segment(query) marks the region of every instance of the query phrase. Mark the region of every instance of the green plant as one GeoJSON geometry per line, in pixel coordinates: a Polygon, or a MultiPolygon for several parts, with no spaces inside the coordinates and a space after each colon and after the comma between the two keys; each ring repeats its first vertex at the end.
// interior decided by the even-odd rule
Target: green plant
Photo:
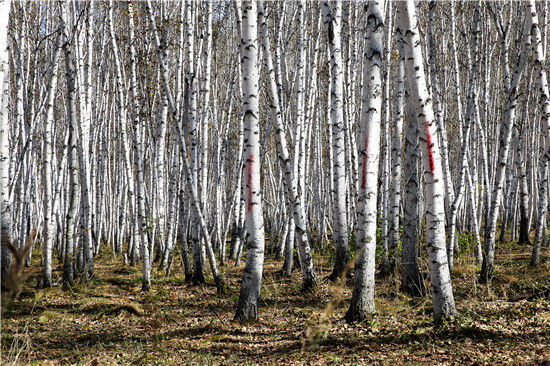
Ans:
{"type": "Polygon", "coordinates": [[[468,258],[472,256],[474,252],[476,244],[475,235],[472,233],[457,233],[457,239],[458,243],[459,251],[458,255],[460,259],[468,258]]]}

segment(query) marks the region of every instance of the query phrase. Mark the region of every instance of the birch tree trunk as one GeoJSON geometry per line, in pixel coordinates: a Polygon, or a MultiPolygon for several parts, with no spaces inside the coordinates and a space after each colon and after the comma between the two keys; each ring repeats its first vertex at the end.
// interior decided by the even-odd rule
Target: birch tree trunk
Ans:
{"type": "Polygon", "coordinates": [[[402,261],[402,277],[401,290],[414,296],[425,296],[426,289],[418,265],[418,248],[419,234],[418,230],[420,185],[418,179],[418,163],[420,159],[419,155],[418,136],[419,135],[417,118],[414,109],[414,104],[405,82],[406,51],[404,45],[404,35],[406,30],[398,19],[396,23],[396,34],[398,43],[399,59],[399,68],[398,72],[396,102],[398,109],[396,119],[400,117],[405,121],[404,148],[404,160],[403,181],[404,185],[403,206],[402,261]]]}
{"type": "Polygon", "coordinates": [[[330,102],[330,121],[332,129],[332,155],[334,168],[333,195],[333,240],[335,248],[335,259],[333,271],[329,277],[330,280],[336,280],[341,276],[349,260],[348,243],[348,225],[346,211],[346,194],[345,137],[343,111],[343,68],[341,46],[341,38],[342,0],[335,0],[333,9],[331,9],[328,1],[323,1],[322,6],[325,22],[327,24],[330,55],[330,75],[331,79],[330,102]]]}
{"type": "Polygon", "coordinates": [[[487,219],[485,229],[485,242],[484,255],[480,277],[480,283],[487,283],[493,278],[495,248],[496,230],[501,198],[502,197],[512,133],[516,110],[518,93],[517,88],[526,63],[527,53],[525,47],[520,52],[513,74],[510,74],[508,62],[508,46],[506,42],[506,32],[502,23],[500,12],[494,13],[496,25],[499,30],[505,85],[507,96],[503,127],[500,134],[500,142],[498,160],[493,187],[493,191],[490,198],[490,207],[487,213],[487,219]]]}
{"type": "MultiPolygon", "coordinates": [[[[439,78],[437,74],[437,56],[433,33],[434,21],[434,13],[436,5],[436,1],[431,0],[429,6],[428,40],[431,83],[431,87],[433,98],[433,105],[436,122],[440,130],[441,154],[443,176],[445,183],[445,204],[447,221],[450,217],[450,209],[455,196],[450,167],[446,126],[446,120],[445,122],[442,115],[439,82],[439,78]]],[[[459,70],[456,70],[457,80],[457,98],[458,106],[457,111],[459,118],[458,123],[461,127],[462,104],[461,106],[459,70]]],[[[451,35],[453,47],[453,51],[456,52],[456,47],[454,27],[455,20],[453,17],[451,27],[451,35]]],[[[455,2],[451,3],[451,16],[454,17],[454,12],[455,2]]],[[[455,53],[455,66],[458,67],[458,58],[455,53]]]]}
{"type": "Polygon", "coordinates": [[[382,106],[382,79],[381,75],[384,26],[382,6],[380,2],[376,0],[368,2],[367,15],[367,31],[365,39],[365,48],[363,72],[363,80],[368,81],[363,83],[362,98],[361,126],[363,130],[362,169],[359,190],[357,247],[358,251],[355,267],[354,287],[350,307],[346,315],[346,321],[351,322],[364,320],[368,315],[375,312],[374,292],[377,216],[378,175],[380,152],[380,133],[382,106]]]}
{"type": "MultiPolygon", "coordinates": [[[[89,154],[91,115],[91,95],[87,85],[92,82],[85,76],[83,48],[84,48],[84,39],[75,39],[74,49],[75,81],[75,86],[80,109],[79,118],[79,123],[76,123],[79,143],[77,149],[79,164],[80,183],[81,193],[81,202],[80,233],[82,240],[83,265],[81,269],[84,280],[87,280],[94,275],[94,268],[92,228],[91,202],[92,198],[90,174],[90,158],[89,154]]],[[[89,24],[83,24],[80,35],[86,35],[90,41],[89,46],[93,48],[93,44],[89,30],[89,24]]],[[[94,11],[92,8],[86,15],[86,23],[89,23],[90,13],[94,11]]],[[[88,49],[88,55],[91,55],[93,49],[88,49]]],[[[88,66],[88,74],[92,72],[88,66]]],[[[93,1],[88,5],[93,6],[93,1]]]]}
{"type": "Polygon", "coordinates": [[[258,302],[261,288],[264,254],[264,227],[260,178],[260,170],[261,162],[259,154],[260,150],[259,141],[259,85],[257,23],[257,5],[255,0],[245,0],[242,7],[242,47],[241,52],[242,75],[245,154],[246,163],[243,168],[243,175],[246,179],[246,190],[247,208],[246,212],[247,246],[247,258],[235,318],[240,321],[254,320],[258,318],[258,302]]]}
{"type": "MultiPolygon", "coordinates": [[[[188,120],[189,129],[191,174],[193,189],[197,191],[199,201],[201,196],[199,181],[199,160],[198,131],[197,104],[197,85],[198,69],[199,63],[195,64],[195,55],[194,51],[195,43],[194,30],[195,26],[193,9],[195,2],[191,1],[186,1],[186,36],[187,44],[186,95],[186,117],[188,120]]],[[[203,262],[199,224],[195,212],[191,212],[191,238],[193,254],[193,284],[201,284],[205,282],[203,271],[203,262]]]]}
{"type": "Polygon", "coordinates": [[[540,93],[540,99],[541,116],[540,127],[543,131],[544,138],[545,142],[544,153],[541,164],[541,181],[539,193],[539,205],[536,235],[533,247],[532,255],[530,265],[538,265],[540,261],[540,246],[547,236],[546,228],[548,204],[548,189],[547,185],[548,177],[548,163],[550,159],[550,92],[546,72],[544,68],[545,62],[540,30],[535,1],[530,0],[527,6],[526,25],[526,29],[529,33],[530,39],[530,45],[533,51],[535,64],[534,74],[536,75],[538,89],[540,93]]]}
{"type": "Polygon", "coordinates": [[[519,233],[518,244],[529,244],[530,242],[529,236],[530,228],[528,207],[529,205],[529,197],[527,175],[527,170],[526,170],[524,157],[522,151],[522,139],[519,132],[519,125],[514,130],[514,139],[516,143],[516,167],[519,183],[519,209],[520,213],[519,228],[519,233]]]}
{"type": "MultiPolygon", "coordinates": [[[[245,233],[245,229],[243,226],[244,210],[245,202],[242,170],[242,165],[244,145],[244,133],[243,116],[239,114],[237,134],[237,165],[236,190],[234,210],[234,220],[231,237],[231,257],[237,266],[240,261],[240,250],[245,233]]],[[[237,0],[233,3],[235,10],[236,25],[238,36],[238,53],[240,58],[242,46],[241,42],[242,36],[241,37],[242,29],[241,0],[237,0]]],[[[237,66],[238,72],[238,87],[239,95],[242,95],[242,64],[239,62],[237,66]]]]}
{"type": "MultiPolygon", "coordinates": [[[[52,205],[53,201],[52,192],[52,183],[53,179],[52,168],[52,160],[53,150],[52,146],[53,132],[54,108],[55,97],[57,89],[57,84],[61,43],[63,39],[59,34],[53,53],[53,62],[51,76],[48,91],[46,105],[44,129],[44,156],[42,181],[44,186],[45,195],[44,200],[44,263],[43,272],[44,284],[51,285],[51,266],[53,245],[55,237],[55,225],[52,215],[52,205]]],[[[64,24],[62,24],[63,29],[61,31],[65,34],[64,24]]],[[[74,226],[71,222],[68,228],[74,226]]],[[[72,282],[72,273],[69,281],[72,282]]]]}
{"type": "MultiPolygon", "coordinates": [[[[419,132],[417,118],[412,98],[407,91],[406,96],[405,118],[404,169],[403,173],[404,179],[403,216],[402,255],[402,277],[401,290],[414,296],[424,296],[426,293],[426,288],[418,264],[419,228],[419,207],[420,187],[418,177],[418,164],[420,160],[419,151],[419,132]]],[[[405,59],[406,57],[403,45],[400,52],[401,58],[400,73],[404,78],[405,72],[405,59]]],[[[399,37],[403,36],[403,30],[398,26],[397,32],[399,37]]]]}
{"type": "Polygon", "coordinates": [[[1,253],[1,275],[0,279],[5,277],[11,262],[11,255],[6,245],[12,241],[11,208],[9,197],[9,172],[10,162],[9,129],[8,107],[9,97],[9,51],[8,46],[9,20],[11,5],[11,0],[4,0],[0,5],[0,82],[1,88],[0,101],[0,231],[1,241],[0,245],[1,253]]]}
{"type": "MultiPolygon", "coordinates": [[[[270,105],[271,117],[274,123],[277,136],[277,146],[280,163],[284,170],[284,179],[285,193],[291,210],[293,215],[295,228],[295,235],[297,239],[300,256],[304,290],[313,290],[317,285],[317,280],[313,265],[313,259],[307,233],[305,222],[305,216],[301,200],[296,196],[297,188],[297,184],[296,177],[293,176],[293,169],[287,145],[280,104],[278,95],[274,69],[266,24],[264,16],[263,1],[258,1],[258,12],[262,43],[264,52],[264,56],[269,82],[268,92],[270,100],[270,105]]],[[[305,4],[301,2],[303,8],[305,4]]]]}
{"type": "MultiPolygon", "coordinates": [[[[398,24],[396,30],[397,42],[399,53],[399,60],[398,71],[395,89],[394,105],[396,109],[391,130],[392,132],[391,162],[392,168],[392,173],[390,177],[389,207],[389,221],[388,236],[389,258],[389,269],[393,270],[397,262],[397,250],[399,242],[399,219],[401,200],[401,175],[402,171],[401,167],[402,155],[402,136],[404,116],[405,92],[405,84],[404,80],[405,72],[405,64],[402,32],[398,24]]],[[[388,68],[391,68],[388,62],[388,68]]],[[[389,119],[389,113],[387,115],[389,119]]]]}
{"type": "Polygon", "coordinates": [[[140,238],[140,251],[142,263],[142,289],[145,291],[150,289],[151,283],[151,269],[150,256],[147,232],[147,217],[145,207],[144,156],[143,148],[144,142],[144,128],[142,118],[140,118],[140,98],[138,97],[137,70],[135,46],[135,41],[134,8],[132,2],[128,2],[129,29],[130,71],[130,78],[129,89],[132,100],[131,106],[133,111],[134,118],[133,123],[135,143],[134,144],[136,167],[136,188],[137,216],[138,234],[140,238]]]}
{"type": "MultiPolygon", "coordinates": [[[[69,173],[69,207],[66,218],[66,224],[64,266],[64,287],[67,288],[71,286],[73,281],[74,273],[76,239],[75,236],[76,216],[78,212],[78,181],[82,176],[79,172],[79,165],[77,141],[78,121],[76,110],[76,100],[74,55],[70,43],[71,36],[69,32],[69,27],[67,22],[66,1],[59,1],[62,22],[63,42],[63,49],[65,57],[65,76],[67,88],[66,95],[66,100],[67,116],[66,120],[69,131],[68,151],[69,173]]],[[[44,287],[51,286],[51,255],[49,256],[50,263],[45,263],[44,270],[44,287]]]]}
{"type": "Polygon", "coordinates": [[[426,208],[426,223],[427,235],[426,239],[428,252],[433,301],[434,319],[438,322],[455,314],[455,306],[450,275],[447,261],[445,232],[444,191],[440,152],[436,126],[434,122],[433,108],[426,85],[423,57],[418,29],[418,18],[416,12],[416,7],[413,0],[408,0],[398,4],[400,20],[406,30],[405,45],[407,57],[406,71],[412,98],[416,101],[415,105],[420,135],[420,143],[424,172],[426,208]]]}

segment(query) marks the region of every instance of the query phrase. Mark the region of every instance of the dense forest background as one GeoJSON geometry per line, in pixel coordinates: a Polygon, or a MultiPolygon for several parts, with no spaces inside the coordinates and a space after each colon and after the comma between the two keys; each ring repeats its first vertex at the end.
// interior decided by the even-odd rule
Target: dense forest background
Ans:
{"type": "Polygon", "coordinates": [[[550,364],[550,288],[548,236],[548,164],[550,156],[549,1],[260,1],[0,1],[0,213],[2,301],[1,363],[120,364],[332,363],[395,364],[550,364]]]}

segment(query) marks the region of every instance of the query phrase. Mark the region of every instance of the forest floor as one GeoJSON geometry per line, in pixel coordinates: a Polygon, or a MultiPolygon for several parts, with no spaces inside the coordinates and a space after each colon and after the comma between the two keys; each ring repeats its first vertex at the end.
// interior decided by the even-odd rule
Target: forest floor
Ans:
{"type": "MultiPolygon", "coordinates": [[[[228,295],[217,295],[210,276],[205,286],[191,286],[185,282],[179,263],[170,277],[154,270],[152,291],[141,292],[140,269],[123,265],[109,253],[102,253],[96,264],[96,276],[87,284],[76,284],[71,291],[64,291],[59,287],[43,290],[33,289],[41,270],[37,265],[30,269],[26,287],[18,300],[3,304],[1,349],[2,363],[114,365],[118,364],[175,365],[186,364],[400,364],[418,365],[485,364],[550,365],[550,251],[547,247],[542,253],[543,263],[537,268],[528,267],[531,247],[500,244],[497,252],[495,277],[489,287],[477,284],[479,266],[460,257],[452,277],[458,314],[455,320],[438,326],[432,323],[431,298],[412,298],[399,292],[397,281],[387,278],[377,278],[376,297],[377,315],[367,322],[356,325],[348,325],[340,321],[346,312],[351,294],[352,280],[343,285],[323,280],[330,272],[329,257],[316,257],[315,263],[321,283],[316,294],[302,293],[300,271],[296,270],[291,278],[280,276],[282,263],[267,255],[259,310],[260,320],[254,324],[240,325],[232,322],[239,293],[240,281],[244,265],[222,269],[230,283],[228,295]]],[[[54,273],[55,281],[61,281],[61,266],[54,273]]]]}

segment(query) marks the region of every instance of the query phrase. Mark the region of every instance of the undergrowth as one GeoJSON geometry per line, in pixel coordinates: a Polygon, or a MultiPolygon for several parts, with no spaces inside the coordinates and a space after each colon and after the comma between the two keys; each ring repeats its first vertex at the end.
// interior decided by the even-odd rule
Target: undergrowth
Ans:
{"type": "MultiPolygon", "coordinates": [[[[352,280],[342,283],[321,282],[315,294],[302,293],[299,269],[289,278],[281,275],[282,262],[268,255],[265,265],[258,322],[244,326],[232,322],[244,265],[226,267],[229,289],[226,295],[217,294],[210,275],[205,286],[192,286],[187,283],[180,267],[175,265],[170,277],[154,269],[151,291],[142,293],[140,269],[122,265],[122,258],[113,259],[113,255],[106,248],[97,259],[95,277],[87,283],[78,282],[67,292],[58,286],[43,290],[34,288],[41,273],[36,260],[28,271],[29,277],[19,299],[3,304],[1,349],[2,364],[43,363],[48,360],[58,364],[91,364],[95,365],[136,364],[152,365],[201,364],[349,364],[538,364],[547,358],[550,339],[549,261],[545,261],[538,267],[529,267],[530,246],[505,245],[498,247],[495,277],[488,287],[477,284],[479,266],[473,257],[472,237],[458,236],[460,249],[452,276],[458,315],[453,321],[437,326],[433,325],[431,298],[414,298],[399,292],[399,279],[376,277],[376,315],[361,324],[349,325],[342,322],[351,296],[352,280]]],[[[319,278],[324,279],[332,270],[330,258],[322,248],[315,250],[315,263],[319,278]]],[[[61,266],[54,269],[54,283],[61,280],[61,266]]],[[[420,263],[423,272],[427,272],[427,262],[423,253],[420,263]]],[[[542,258],[547,258],[549,249],[545,247],[542,258]]]]}

